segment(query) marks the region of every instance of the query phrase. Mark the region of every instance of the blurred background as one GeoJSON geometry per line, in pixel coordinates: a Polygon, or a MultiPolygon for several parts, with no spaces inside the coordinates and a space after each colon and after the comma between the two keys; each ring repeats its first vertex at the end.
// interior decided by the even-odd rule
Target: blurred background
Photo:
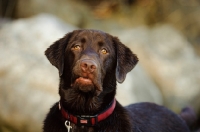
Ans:
{"type": "Polygon", "coordinates": [[[117,98],[124,106],[132,103],[148,101],[163,105],[177,113],[183,108],[187,106],[192,106],[199,117],[200,115],[200,19],[200,0],[101,0],[96,1],[92,0],[0,0],[0,132],[38,132],[42,131],[42,125],[46,114],[51,106],[59,100],[58,91],[58,85],[59,79],[57,69],[50,64],[44,55],[44,52],[53,42],[62,37],[68,32],[81,28],[99,29],[119,37],[122,43],[130,47],[133,52],[138,55],[139,61],[138,65],[127,75],[126,81],[122,84],[118,84],[117,98]]]}

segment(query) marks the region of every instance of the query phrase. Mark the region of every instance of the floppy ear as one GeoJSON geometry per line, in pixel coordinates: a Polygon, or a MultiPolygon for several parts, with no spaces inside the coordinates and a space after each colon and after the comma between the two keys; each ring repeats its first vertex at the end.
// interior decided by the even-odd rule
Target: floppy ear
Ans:
{"type": "Polygon", "coordinates": [[[116,78],[119,83],[121,83],[125,80],[126,76],[126,74],[132,70],[137,63],[138,61],[138,59],[136,55],[132,53],[132,51],[127,47],[123,44],[121,43],[117,37],[113,37],[113,41],[115,45],[116,49],[117,61],[116,74],[116,78]]]}
{"type": "Polygon", "coordinates": [[[45,52],[46,57],[47,57],[51,64],[55,66],[59,71],[59,76],[62,76],[64,68],[64,57],[65,49],[68,43],[69,39],[72,34],[72,32],[71,32],[67,34],[62,38],[53,43],[45,52]]]}

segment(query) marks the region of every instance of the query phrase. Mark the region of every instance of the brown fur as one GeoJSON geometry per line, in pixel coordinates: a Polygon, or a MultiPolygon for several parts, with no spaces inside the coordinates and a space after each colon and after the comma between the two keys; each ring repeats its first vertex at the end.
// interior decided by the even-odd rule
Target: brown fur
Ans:
{"type": "MultiPolygon", "coordinates": [[[[66,110],[70,113],[76,115],[94,115],[99,113],[106,109],[110,102],[115,98],[116,90],[116,81],[122,83],[125,79],[127,73],[132,70],[139,60],[136,55],[132,53],[130,49],[120,42],[119,39],[101,31],[95,30],[76,30],[69,33],[49,47],[45,52],[45,54],[51,63],[53,65],[58,69],[60,77],[59,93],[60,97],[60,102],[64,108],[66,110]]],[[[165,108],[164,107],[149,103],[144,103],[131,105],[125,108],[123,107],[117,102],[113,113],[108,117],[94,126],[81,126],[71,123],[72,127],[71,132],[145,132],[188,132],[188,129],[183,120],[173,113],[165,108]]],[[[65,120],[58,107],[58,102],[51,109],[44,122],[43,132],[66,132],[67,130],[64,124],[65,120]]]]}

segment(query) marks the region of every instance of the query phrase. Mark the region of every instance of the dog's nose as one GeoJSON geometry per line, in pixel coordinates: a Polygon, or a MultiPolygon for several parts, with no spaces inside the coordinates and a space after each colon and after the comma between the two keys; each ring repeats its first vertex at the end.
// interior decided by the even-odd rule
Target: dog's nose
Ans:
{"type": "Polygon", "coordinates": [[[82,60],[80,65],[83,72],[91,72],[91,73],[95,71],[97,67],[97,65],[94,61],[90,60],[82,60]]]}

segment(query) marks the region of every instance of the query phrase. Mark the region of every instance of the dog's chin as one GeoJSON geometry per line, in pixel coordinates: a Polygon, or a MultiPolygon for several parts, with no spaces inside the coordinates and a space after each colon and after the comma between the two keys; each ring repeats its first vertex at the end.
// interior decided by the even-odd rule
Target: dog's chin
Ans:
{"type": "Polygon", "coordinates": [[[102,90],[101,86],[98,86],[94,84],[92,80],[87,78],[80,77],[76,79],[75,79],[74,83],[70,86],[73,86],[71,87],[81,92],[82,93],[88,94],[89,92],[89,94],[98,95],[101,93],[101,88],[102,90]]]}

